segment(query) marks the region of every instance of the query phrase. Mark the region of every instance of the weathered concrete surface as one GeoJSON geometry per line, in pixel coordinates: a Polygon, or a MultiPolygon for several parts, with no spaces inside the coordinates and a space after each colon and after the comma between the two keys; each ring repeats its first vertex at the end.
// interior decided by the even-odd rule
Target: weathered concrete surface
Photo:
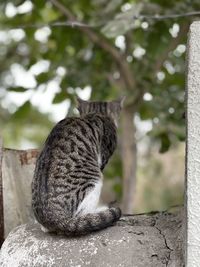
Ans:
{"type": "Polygon", "coordinates": [[[187,88],[187,157],[186,173],[187,179],[187,231],[186,254],[186,266],[191,267],[195,267],[200,266],[200,22],[193,22],[190,28],[188,46],[188,65],[187,88]]]}
{"type": "Polygon", "coordinates": [[[63,236],[52,234],[42,232],[38,224],[27,224],[18,227],[11,232],[3,245],[0,254],[0,267],[51,267],[55,266],[62,267],[86,267],[84,266],[96,267],[165,267],[163,266],[176,267],[183,266],[182,261],[182,242],[181,225],[182,217],[181,212],[175,214],[159,213],[152,215],[144,215],[126,216],[121,219],[116,226],[111,227],[100,232],[92,234],[88,236],[77,238],[68,238],[63,236]]]}
{"type": "Polygon", "coordinates": [[[5,232],[4,236],[6,237],[9,232],[14,228],[22,223],[33,222],[34,220],[33,214],[31,208],[31,185],[36,159],[38,154],[38,150],[33,149],[24,151],[23,150],[19,150],[3,149],[2,173],[3,187],[4,219],[4,226],[5,232]]]}

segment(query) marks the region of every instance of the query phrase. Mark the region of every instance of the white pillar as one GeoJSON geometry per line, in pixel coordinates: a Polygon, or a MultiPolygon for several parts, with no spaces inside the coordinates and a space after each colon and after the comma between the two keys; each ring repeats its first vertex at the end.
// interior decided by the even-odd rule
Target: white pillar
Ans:
{"type": "Polygon", "coordinates": [[[187,88],[187,137],[186,162],[187,192],[187,228],[186,251],[186,267],[196,267],[200,266],[200,22],[193,22],[190,28],[188,46],[188,65],[187,88]]]}

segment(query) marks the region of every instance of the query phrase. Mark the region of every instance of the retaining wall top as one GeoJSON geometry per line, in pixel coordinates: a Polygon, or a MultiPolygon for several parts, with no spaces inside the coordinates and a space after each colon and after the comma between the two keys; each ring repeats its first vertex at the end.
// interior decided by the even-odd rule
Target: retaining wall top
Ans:
{"type": "Polygon", "coordinates": [[[56,266],[61,267],[83,267],[87,266],[94,267],[157,267],[161,267],[168,266],[175,267],[183,266],[182,262],[181,215],[180,211],[178,214],[158,213],[154,215],[142,215],[122,217],[116,226],[111,227],[99,232],[94,233],[87,236],[76,238],[68,238],[63,236],[41,232],[39,224],[27,224],[19,226],[10,233],[3,245],[0,254],[0,267],[47,267],[52,267],[56,266]]]}

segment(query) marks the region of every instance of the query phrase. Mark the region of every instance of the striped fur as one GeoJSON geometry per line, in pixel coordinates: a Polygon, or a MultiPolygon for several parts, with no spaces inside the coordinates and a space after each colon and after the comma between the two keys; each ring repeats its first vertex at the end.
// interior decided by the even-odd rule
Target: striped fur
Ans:
{"type": "Polygon", "coordinates": [[[102,171],[113,153],[117,144],[116,129],[116,121],[121,108],[121,101],[105,102],[88,102],[79,100],[79,105],[80,117],[76,117],[66,118],[58,123],[52,130],[47,139],[37,161],[32,186],[32,205],[35,216],[39,223],[51,231],[62,232],[68,235],[80,235],[85,234],[102,229],[111,225],[120,218],[121,212],[119,208],[102,208],[98,206],[102,183],[102,171]]]}

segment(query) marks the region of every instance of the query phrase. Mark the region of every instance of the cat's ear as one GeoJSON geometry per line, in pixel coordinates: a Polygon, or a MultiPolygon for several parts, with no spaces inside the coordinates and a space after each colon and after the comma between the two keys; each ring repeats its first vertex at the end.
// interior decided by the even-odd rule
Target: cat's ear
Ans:
{"type": "Polygon", "coordinates": [[[85,109],[86,109],[87,101],[82,100],[82,99],[77,96],[76,101],[77,99],[77,108],[80,113],[80,114],[84,113],[85,109]]]}
{"type": "Polygon", "coordinates": [[[126,99],[126,96],[122,96],[117,100],[118,104],[119,102],[120,108],[123,108],[125,99],[126,99]]]}
{"type": "Polygon", "coordinates": [[[86,102],[77,96],[76,98],[78,105],[84,102],[86,102]]]}

